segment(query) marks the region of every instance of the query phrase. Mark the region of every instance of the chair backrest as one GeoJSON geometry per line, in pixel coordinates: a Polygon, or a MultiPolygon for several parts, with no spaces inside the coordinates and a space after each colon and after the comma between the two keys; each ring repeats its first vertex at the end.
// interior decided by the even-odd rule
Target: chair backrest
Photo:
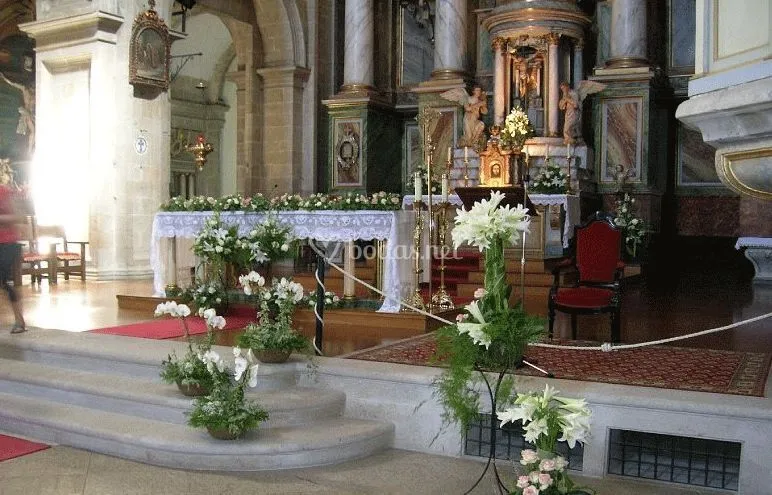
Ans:
{"type": "Polygon", "coordinates": [[[615,275],[621,255],[621,241],[622,235],[621,230],[617,228],[609,218],[601,214],[595,214],[589,221],[575,229],[575,256],[576,264],[579,274],[579,282],[612,283],[615,279],[615,275]]]}
{"type": "Polygon", "coordinates": [[[50,245],[56,244],[57,249],[61,248],[63,251],[67,251],[67,241],[64,228],[58,225],[37,225],[35,229],[36,235],[39,245],[39,247],[45,251],[48,247],[50,245]]]}

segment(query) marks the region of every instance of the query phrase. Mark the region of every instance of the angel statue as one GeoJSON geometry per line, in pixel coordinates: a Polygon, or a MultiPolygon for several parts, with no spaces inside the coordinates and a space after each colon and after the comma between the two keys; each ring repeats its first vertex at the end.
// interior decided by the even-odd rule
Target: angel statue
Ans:
{"type": "Polygon", "coordinates": [[[470,96],[463,88],[454,88],[443,93],[439,96],[448,100],[456,102],[464,107],[465,113],[463,121],[464,134],[459,140],[458,145],[473,147],[476,145],[483,133],[485,125],[480,119],[480,115],[487,114],[487,95],[479,86],[475,86],[470,96]]]}
{"type": "Polygon", "coordinates": [[[604,84],[587,80],[583,80],[579,84],[576,90],[572,90],[567,82],[563,82],[559,85],[562,92],[562,97],[559,102],[559,109],[565,111],[563,136],[564,140],[564,144],[573,144],[581,140],[581,122],[582,104],[587,95],[602,91],[607,86],[604,84]]]}

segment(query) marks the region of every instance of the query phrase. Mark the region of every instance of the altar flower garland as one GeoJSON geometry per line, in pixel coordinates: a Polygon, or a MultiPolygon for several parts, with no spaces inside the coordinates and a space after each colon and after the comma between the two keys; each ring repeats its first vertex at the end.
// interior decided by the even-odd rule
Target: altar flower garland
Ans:
{"type": "Polygon", "coordinates": [[[536,178],[532,183],[530,192],[538,194],[566,194],[568,183],[568,175],[557,165],[552,160],[548,158],[546,163],[546,167],[536,178]]]}
{"type": "Polygon", "coordinates": [[[506,401],[513,389],[512,377],[504,375],[521,362],[524,350],[528,343],[537,341],[544,331],[544,321],[540,318],[527,315],[520,304],[512,309],[508,304],[511,287],[507,284],[504,255],[504,246],[519,243],[523,232],[528,230],[530,219],[524,207],[500,206],[505,196],[494,190],[489,199],[475,203],[471,210],[458,209],[452,236],[455,248],[465,243],[479,248],[485,255],[485,289],[475,293],[476,299],[465,307],[466,311],[455,324],[438,330],[436,358],[448,366],[436,383],[439,398],[444,407],[443,418],[447,425],[456,421],[464,432],[471,423],[479,418],[480,404],[480,387],[468,386],[471,380],[487,380],[483,372],[499,373],[499,382],[496,387],[498,398],[506,401]]]}
{"type": "Polygon", "coordinates": [[[285,194],[269,198],[259,193],[253,196],[231,195],[219,198],[200,196],[191,198],[175,197],[171,198],[160,206],[160,211],[175,212],[208,211],[239,211],[254,212],[303,210],[308,211],[331,210],[371,210],[392,211],[401,209],[401,198],[399,194],[381,192],[366,195],[352,192],[341,194],[330,194],[316,193],[306,197],[295,194],[285,194]]]}
{"type": "Polygon", "coordinates": [[[526,112],[519,107],[514,107],[505,119],[503,128],[501,129],[500,136],[501,143],[506,147],[518,149],[522,147],[526,140],[532,136],[534,131],[526,112]]]}

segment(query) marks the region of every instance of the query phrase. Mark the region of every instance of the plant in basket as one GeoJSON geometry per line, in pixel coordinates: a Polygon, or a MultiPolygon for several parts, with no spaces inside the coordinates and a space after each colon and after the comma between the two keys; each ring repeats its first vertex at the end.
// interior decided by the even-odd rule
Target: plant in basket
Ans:
{"type": "Polygon", "coordinates": [[[203,282],[192,285],[184,291],[182,297],[184,301],[194,304],[199,310],[214,309],[223,314],[229,303],[229,299],[228,294],[224,286],[218,281],[211,281],[209,282],[203,282]]]}
{"type": "Polygon", "coordinates": [[[256,295],[259,301],[258,319],[257,323],[250,323],[239,338],[238,342],[241,347],[253,349],[260,362],[281,362],[287,359],[292,352],[299,351],[307,351],[310,347],[307,339],[293,329],[292,316],[297,305],[303,300],[304,291],[301,285],[286,278],[275,280],[272,286],[266,287],[264,278],[255,272],[251,272],[247,275],[240,277],[240,282],[246,295],[256,295]]]}
{"type": "Polygon", "coordinates": [[[207,338],[195,346],[191,341],[186,320],[186,317],[190,315],[190,310],[187,305],[169,301],[158,305],[155,311],[155,316],[169,315],[181,320],[188,345],[187,353],[180,359],[174,351],[163,361],[160,376],[167,383],[175,383],[183,394],[190,396],[202,395],[211,390],[215,382],[225,371],[223,367],[212,366],[211,348],[214,339],[213,330],[224,328],[226,322],[222,316],[218,316],[215,311],[211,309],[200,312],[206,321],[207,329],[207,338]]]}
{"type": "MultiPolygon", "coordinates": [[[[258,380],[258,365],[250,350],[245,351],[235,346],[234,351],[234,369],[222,374],[214,375],[214,386],[211,392],[206,396],[195,399],[192,412],[188,413],[189,419],[188,424],[194,427],[205,427],[213,437],[220,439],[236,439],[247,431],[258,427],[260,423],[268,419],[268,413],[254,401],[246,399],[245,394],[246,387],[256,387],[258,380]]],[[[207,364],[212,369],[219,369],[222,365],[219,356],[210,355],[211,360],[207,359],[207,364]]]]}

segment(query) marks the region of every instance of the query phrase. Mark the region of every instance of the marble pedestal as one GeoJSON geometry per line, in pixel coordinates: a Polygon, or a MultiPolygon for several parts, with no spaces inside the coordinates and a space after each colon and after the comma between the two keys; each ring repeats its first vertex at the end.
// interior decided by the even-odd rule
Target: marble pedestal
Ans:
{"type": "Polygon", "coordinates": [[[753,283],[772,283],[772,238],[746,237],[740,237],[735,246],[737,250],[745,248],[744,255],[753,265],[755,272],[753,283]]]}

